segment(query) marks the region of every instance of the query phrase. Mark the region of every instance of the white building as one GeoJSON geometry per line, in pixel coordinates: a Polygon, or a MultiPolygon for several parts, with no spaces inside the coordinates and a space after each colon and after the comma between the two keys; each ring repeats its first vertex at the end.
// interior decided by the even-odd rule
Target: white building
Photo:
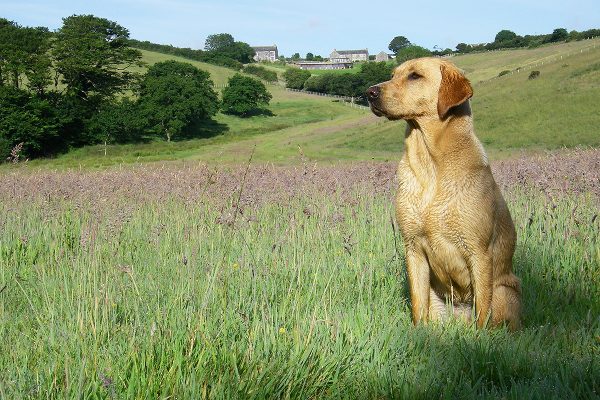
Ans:
{"type": "Polygon", "coordinates": [[[356,50],[339,50],[334,49],[330,55],[330,61],[334,63],[345,62],[368,61],[369,57],[368,49],[356,50]]]}
{"type": "Polygon", "coordinates": [[[254,61],[268,61],[273,62],[278,59],[278,50],[276,45],[271,46],[254,46],[252,47],[256,53],[254,57],[254,61]]]}

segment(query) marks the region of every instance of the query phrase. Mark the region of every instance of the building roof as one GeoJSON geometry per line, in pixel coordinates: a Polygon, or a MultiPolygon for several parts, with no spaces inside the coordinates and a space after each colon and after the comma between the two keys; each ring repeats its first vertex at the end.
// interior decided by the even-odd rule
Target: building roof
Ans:
{"type": "Polygon", "coordinates": [[[334,48],[334,52],[336,52],[341,55],[358,54],[368,54],[368,50],[367,49],[355,50],[335,50],[334,48]]]}
{"type": "Polygon", "coordinates": [[[253,49],[256,51],[275,51],[277,50],[277,46],[275,45],[273,46],[252,46],[252,50],[253,49]]]}

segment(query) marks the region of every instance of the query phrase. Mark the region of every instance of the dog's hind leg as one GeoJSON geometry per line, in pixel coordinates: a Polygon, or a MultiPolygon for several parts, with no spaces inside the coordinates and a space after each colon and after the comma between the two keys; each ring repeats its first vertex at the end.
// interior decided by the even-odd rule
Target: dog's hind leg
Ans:
{"type": "Polygon", "coordinates": [[[521,288],[519,279],[514,274],[510,273],[496,278],[494,282],[493,288],[491,322],[493,326],[498,326],[504,324],[508,326],[509,330],[514,331],[519,329],[521,325],[521,288]]]}

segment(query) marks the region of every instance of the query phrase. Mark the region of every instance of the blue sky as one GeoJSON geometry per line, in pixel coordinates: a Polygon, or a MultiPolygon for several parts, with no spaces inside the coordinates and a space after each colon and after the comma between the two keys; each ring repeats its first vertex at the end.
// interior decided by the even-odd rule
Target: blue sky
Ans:
{"type": "Polygon", "coordinates": [[[395,35],[405,35],[411,42],[430,48],[435,46],[454,48],[458,42],[475,43],[491,41],[500,29],[510,29],[519,34],[549,33],[556,27],[580,30],[600,27],[600,0],[544,0],[522,1],[513,0],[491,1],[397,1],[381,0],[377,1],[297,0],[291,2],[270,0],[197,1],[185,0],[106,0],[102,1],[44,0],[0,0],[0,16],[27,26],[44,26],[55,29],[60,27],[62,18],[74,14],[92,14],[113,20],[129,29],[133,38],[182,47],[203,48],[206,36],[213,33],[231,32],[235,39],[254,45],[278,45],[280,54],[289,56],[296,51],[303,55],[309,52],[326,56],[334,49],[352,49],[367,48],[372,55],[385,49],[395,35]]]}

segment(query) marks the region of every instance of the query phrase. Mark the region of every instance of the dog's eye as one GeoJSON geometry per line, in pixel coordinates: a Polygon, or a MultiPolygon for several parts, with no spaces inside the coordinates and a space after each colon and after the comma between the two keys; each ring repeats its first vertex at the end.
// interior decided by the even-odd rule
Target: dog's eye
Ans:
{"type": "Polygon", "coordinates": [[[409,80],[416,80],[422,77],[422,76],[415,72],[413,72],[409,74],[408,77],[409,80]]]}

